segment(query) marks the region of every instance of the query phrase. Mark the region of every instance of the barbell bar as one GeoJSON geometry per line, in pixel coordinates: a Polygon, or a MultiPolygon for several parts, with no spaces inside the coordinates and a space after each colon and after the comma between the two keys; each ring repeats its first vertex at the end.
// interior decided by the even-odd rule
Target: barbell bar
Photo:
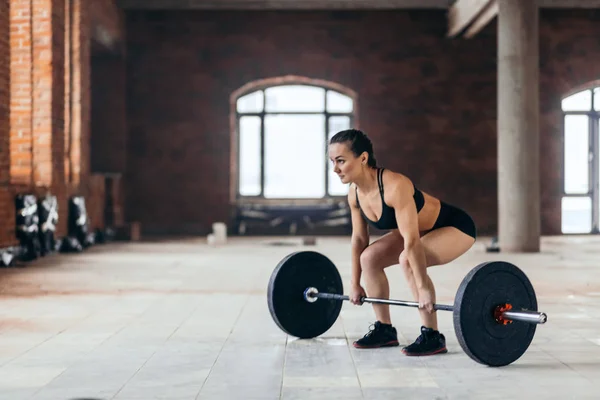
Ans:
{"type": "MultiPolygon", "coordinates": [[[[502,306],[498,306],[494,311],[497,318],[503,321],[520,321],[528,323],[543,324],[547,322],[547,317],[546,313],[528,310],[501,310],[502,306]]],[[[305,290],[304,295],[306,301],[313,302],[318,299],[322,299],[346,301],[350,300],[350,296],[330,293],[320,293],[315,287],[310,287],[305,290]]],[[[364,297],[360,298],[361,303],[370,303],[394,305],[419,308],[419,303],[410,301],[364,297]]],[[[453,305],[434,304],[434,309],[444,311],[454,311],[453,305]]]]}
{"type": "MultiPolygon", "coordinates": [[[[434,304],[436,310],[451,311],[453,315],[454,330],[459,344],[468,356],[479,363],[490,366],[504,366],[512,363],[523,355],[533,340],[537,325],[546,324],[547,314],[537,311],[537,299],[533,286],[523,271],[513,264],[505,261],[490,261],[479,264],[465,276],[458,288],[453,305],[434,304]]],[[[303,339],[314,338],[328,331],[339,317],[344,299],[349,301],[349,296],[344,295],[342,278],[334,263],[323,254],[313,251],[298,251],[285,256],[273,270],[267,287],[267,300],[270,314],[278,327],[288,334],[303,339]]],[[[363,297],[362,302],[418,307],[418,302],[363,297]]]]}

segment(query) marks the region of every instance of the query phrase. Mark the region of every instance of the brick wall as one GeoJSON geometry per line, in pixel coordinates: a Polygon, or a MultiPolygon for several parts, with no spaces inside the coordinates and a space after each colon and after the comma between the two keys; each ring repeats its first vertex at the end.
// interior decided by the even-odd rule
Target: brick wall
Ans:
{"type": "MultiPolygon", "coordinates": [[[[339,83],[358,92],[360,127],[373,137],[378,163],[408,174],[422,189],[467,209],[475,218],[481,233],[495,233],[497,213],[496,180],[496,50],[495,23],[471,40],[445,39],[446,17],[444,11],[328,12],[134,12],[128,14],[128,73],[122,82],[127,82],[128,114],[115,125],[129,133],[127,153],[117,152],[103,162],[115,169],[127,167],[125,182],[128,218],[162,230],[182,231],[187,227],[205,233],[215,220],[228,220],[230,174],[229,95],[250,81],[292,74],[339,83]]],[[[0,110],[10,104],[10,126],[0,112],[0,140],[10,141],[10,158],[5,154],[7,146],[0,146],[0,182],[12,181],[0,187],[1,221],[0,246],[14,243],[14,194],[28,190],[42,195],[47,190],[59,195],[61,211],[66,213],[66,197],[84,192],[94,219],[98,220],[103,185],[90,172],[91,68],[92,44],[99,41],[105,31],[118,42],[123,39],[123,21],[112,1],[91,2],[91,11],[82,0],[75,0],[72,45],[73,68],[65,69],[64,2],[53,0],[50,12],[41,12],[44,3],[24,0],[0,1],[0,54],[6,56],[7,24],[1,24],[9,18],[11,55],[10,74],[0,66],[0,110]],[[64,86],[72,78],[75,89],[68,96],[64,86]],[[37,26],[45,36],[31,37],[37,26]]],[[[600,76],[600,63],[596,62],[596,39],[600,31],[597,10],[542,10],[540,22],[542,193],[542,233],[552,234],[560,232],[560,210],[562,143],[560,100],[563,94],[600,76]]],[[[106,99],[106,108],[94,110],[94,115],[106,115],[125,106],[117,90],[106,99]]],[[[66,214],[62,214],[59,235],[66,230],[66,214]]],[[[124,138],[115,134],[115,143],[124,138]]],[[[119,144],[105,146],[114,150],[119,144]]]]}
{"type": "MultiPolygon", "coordinates": [[[[129,218],[168,232],[190,226],[201,232],[208,231],[213,220],[228,220],[230,171],[229,95],[247,82],[290,74],[336,82],[358,92],[360,125],[373,139],[379,164],[407,173],[423,190],[466,209],[474,216],[481,234],[494,234],[497,228],[496,83],[496,23],[491,24],[473,40],[445,38],[447,22],[445,11],[317,12],[197,12],[187,11],[131,11],[127,21],[128,54],[129,140],[127,181],[127,210],[129,218]]],[[[541,68],[542,234],[560,234],[560,200],[562,153],[560,97],[574,86],[600,77],[596,38],[600,33],[597,10],[541,10],[540,23],[541,68]]]]}
{"type": "Polygon", "coordinates": [[[104,219],[105,205],[105,176],[93,174],[87,181],[87,191],[88,195],[86,198],[86,208],[91,227],[101,229],[105,227],[104,219]]]}
{"type": "MultiPolygon", "coordinates": [[[[57,196],[59,201],[59,223],[56,234],[61,237],[67,233],[68,198],[73,195],[85,195],[93,229],[103,226],[104,192],[104,178],[90,176],[90,64],[93,36],[90,3],[84,0],[66,1],[10,0],[10,13],[5,4],[7,0],[0,0],[0,30],[6,29],[5,35],[0,34],[0,57],[9,56],[2,38],[10,37],[10,74],[2,67],[9,64],[0,63],[0,111],[10,103],[10,125],[0,118],[0,140],[8,141],[10,145],[0,146],[0,218],[0,247],[16,244],[14,229],[14,197],[19,193],[31,193],[41,196],[50,193],[57,196]],[[9,83],[10,76],[9,96],[3,91],[9,83]],[[9,150],[8,156],[1,152],[9,150]]],[[[105,6],[118,12],[113,0],[105,0],[105,6]]],[[[8,115],[1,111],[0,116],[8,115]]]]}
{"type": "Polygon", "coordinates": [[[32,90],[32,23],[32,5],[31,0],[17,0],[11,1],[10,14],[10,35],[11,59],[10,63],[11,73],[10,141],[10,172],[11,182],[18,184],[31,184],[32,180],[32,121],[33,113],[32,90]]]}
{"type": "Polygon", "coordinates": [[[105,50],[116,51],[122,51],[125,30],[124,25],[124,13],[116,5],[114,0],[95,0],[89,2],[91,34],[99,47],[105,50]]]}
{"type": "Polygon", "coordinates": [[[124,13],[115,6],[114,0],[100,0],[90,4],[92,47],[90,70],[90,116],[89,145],[88,149],[90,174],[105,174],[105,184],[104,189],[107,198],[110,198],[110,204],[104,203],[105,216],[113,226],[122,226],[125,221],[123,202],[124,198],[121,175],[125,171],[127,154],[126,81],[126,59],[124,13]]]}
{"type": "MultiPolygon", "coordinates": [[[[9,33],[10,19],[9,0],[0,0],[0,205],[6,205],[10,204],[9,178],[10,160],[10,153],[9,149],[10,141],[10,119],[9,114],[11,97],[10,96],[10,40],[9,33]]],[[[14,215],[12,215],[8,207],[0,207],[0,221],[14,221],[14,215]]],[[[8,234],[6,226],[0,226],[0,240],[8,234]]]]}
{"type": "Polygon", "coordinates": [[[10,118],[9,114],[10,106],[10,35],[10,19],[9,0],[0,0],[0,185],[4,186],[8,183],[9,179],[10,153],[9,149],[10,141],[10,118]]]}
{"type": "Polygon", "coordinates": [[[70,116],[71,114],[70,129],[65,137],[65,145],[66,181],[73,187],[78,187],[79,183],[85,181],[89,175],[89,149],[91,93],[90,72],[91,43],[92,39],[89,2],[82,0],[74,0],[73,5],[72,30],[71,35],[72,60],[71,73],[70,116]]]}
{"type": "Polygon", "coordinates": [[[495,95],[495,37],[489,29],[472,40],[451,40],[444,38],[447,21],[444,11],[326,12],[131,12],[128,19],[128,48],[129,142],[127,182],[127,210],[129,218],[142,221],[142,227],[155,223],[169,229],[180,220],[205,232],[215,220],[229,220],[230,149],[229,94],[250,81],[292,74],[335,82],[358,92],[360,125],[374,140],[376,156],[380,164],[406,173],[424,190],[465,208],[474,215],[481,229],[494,229],[496,216],[495,95]]]}
{"type": "Polygon", "coordinates": [[[91,76],[92,88],[91,143],[91,168],[93,172],[110,173],[121,173],[125,172],[127,149],[126,105],[126,84],[125,73],[126,61],[122,55],[101,53],[96,55],[92,59],[92,72],[91,76]]]}
{"type": "Polygon", "coordinates": [[[59,183],[54,175],[54,170],[58,168],[62,171],[62,165],[53,165],[53,156],[56,150],[54,142],[63,140],[64,128],[64,0],[53,0],[49,3],[38,1],[33,1],[32,27],[33,35],[33,62],[32,91],[33,113],[33,185],[48,187],[59,183]]]}

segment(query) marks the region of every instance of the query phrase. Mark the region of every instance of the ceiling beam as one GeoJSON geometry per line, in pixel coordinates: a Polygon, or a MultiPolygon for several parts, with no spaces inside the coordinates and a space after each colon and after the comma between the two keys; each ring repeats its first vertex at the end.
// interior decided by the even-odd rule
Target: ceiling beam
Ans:
{"type": "Polygon", "coordinates": [[[538,6],[541,8],[582,8],[587,9],[600,8],[600,0],[537,0],[538,6]]]}
{"type": "MultiPolygon", "coordinates": [[[[179,9],[216,10],[328,10],[373,9],[449,9],[454,3],[461,3],[465,0],[116,0],[118,6],[124,9],[146,9],[175,10],[179,9]]],[[[539,7],[544,8],[600,8],[600,0],[537,0],[539,7]]],[[[526,1],[536,1],[536,0],[522,0],[526,1]]]]}
{"type": "Polygon", "coordinates": [[[473,37],[493,20],[498,14],[498,1],[494,0],[486,7],[482,11],[472,24],[468,28],[464,35],[465,38],[471,38],[473,37]]]}
{"type": "Polygon", "coordinates": [[[225,10],[340,10],[365,9],[446,9],[456,0],[117,0],[118,6],[125,9],[172,9],[225,10]]]}
{"type": "MultiPolygon", "coordinates": [[[[450,7],[448,15],[449,20],[448,35],[450,37],[459,35],[462,31],[465,38],[472,38],[493,20],[498,14],[498,0],[458,0],[450,7]]],[[[600,8],[600,0],[537,0],[539,8],[586,8],[591,9],[596,8],[600,8]]],[[[525,0],[529,2],[535,0],[525,0]]]]}
{"type": "Polygon", "coordinates": [[[447,37],[454,37],[461,33],[479,17],[483,11],[491,5],[495,0],[457,0],[450,8],[448,11],[448,28],[447,37]]]}

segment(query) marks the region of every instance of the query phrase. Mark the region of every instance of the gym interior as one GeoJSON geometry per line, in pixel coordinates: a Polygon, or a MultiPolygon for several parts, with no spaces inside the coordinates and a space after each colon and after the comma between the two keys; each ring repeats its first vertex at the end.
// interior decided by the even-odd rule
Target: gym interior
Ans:
{"type": "MultiPolygon", "coordinates": [[[[600,0],[587,0],[0,0],[0,399],[467,399],[597,399],[595,383],[600,375],[600,251],[600,52],[600,0]],[[477,242],[461,257],[427,270],[436,290],[436,304],[450,306],[437,312],[439,331],[445,335],[448,353],[408,358],[400,350],[418,337],[421,319],[401,269],[395,264],[386,269],[391,299],[408,303],[389,306],[400,346],[360,350],[353,346],[376,320],[371,304],[355,305],[339,297],[350,292],[353,229],[348,193],[328,157],[328,141],[336,132],[353,128],[370,136],[378,165],[408,176],[422,191],[464,209],[477,227],[477,242]],[[305,292],[310,287],[339,296],[334,299],[305,292]],[[514,272],[509,279],[496,266],[509,264],[514,272]],[[477,267],[485,279],[469,279],[477,267]]],[[[386,233],[370,228],[372,243],[386,233]]]]}

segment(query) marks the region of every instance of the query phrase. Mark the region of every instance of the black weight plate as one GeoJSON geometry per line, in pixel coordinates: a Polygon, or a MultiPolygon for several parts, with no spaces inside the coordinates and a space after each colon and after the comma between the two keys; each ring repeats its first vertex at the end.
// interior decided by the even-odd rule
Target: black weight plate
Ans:
{"type": "Polygon", "coordinates": [[[515,361],[523,355],[528,348],[535,334],[536,325],[520,321],[505,325],[496,322],[493,314],[496,306],[504,304],[511,304],[514,311],[521,309],[537,311],[537,301],[534,289],[526,275],[516,266],[507,262],[499,261],[483,263],[474,268],[463,280],[455,298],[453,317],[456,336],[463,350],[474,360],[482,364],[490,366],[505,366],[515,361]]]}
{"type": "Polygon", "coordinates": [[[311,338],[319,336],[329,330],[338,318],[342,305],[342,301],[336,300],[319,299],[315,302],[307,302],[304,298],[304,291],[309,287],[315,287],[319,292],[339,294],[343,294],[343,285],[341,277],[336,267],[326,256],[314,251],[299,251],[286,256],[276,267],[271,276],[268,286],[268,302],[269,310],[275,322],[284,332],[299,338],[311,338]]]}

